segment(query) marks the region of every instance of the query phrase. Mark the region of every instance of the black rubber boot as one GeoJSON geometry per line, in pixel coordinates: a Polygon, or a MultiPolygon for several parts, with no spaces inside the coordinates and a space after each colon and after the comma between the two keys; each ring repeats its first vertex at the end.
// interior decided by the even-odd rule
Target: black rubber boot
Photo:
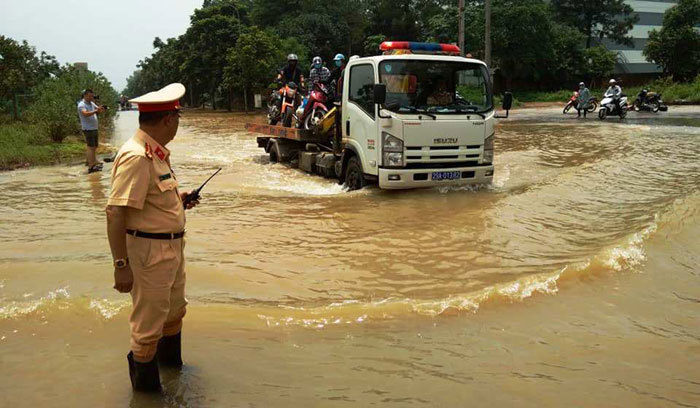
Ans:
{"type": "Polygon", "coordinates": [[[161,366],[167,367],[178,368],[182,367],[183,363],[181,357],[181,331],[175,335],[163,337],[159,340],[156,358],[161,366]]]}
{"type": "Polygon", "coordinates": [[[161,388],[158,365],[155,358],[147,363],[141,363],[134,360],[132,351],[127,356],[129,367],[129,372],[133,389],[136,391],[147,392],[159,392],[161,388]]]}

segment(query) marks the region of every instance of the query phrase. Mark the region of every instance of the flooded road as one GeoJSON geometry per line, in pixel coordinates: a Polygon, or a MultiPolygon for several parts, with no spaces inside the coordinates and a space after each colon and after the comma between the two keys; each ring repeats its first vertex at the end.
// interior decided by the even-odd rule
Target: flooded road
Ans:
{"type": "MultiPolygon", "coordinates": [[[[497,126],[494,184],[490,186],[390,192],[373,188],[347,193],[337,183],[269,162],[252,134],[243,130],[244,115],[186,112],[176,139],[168,146],[182,187],[194,188],[219,166],[224,170],[205,188],[201,207],[187,213],[188,311],[183,332],[184,373],[163,372],[165,398],[132,398],[127,370],[129,298],[114,291],[104,216],[111,163],[102,174],[86,175],[82,165],[47,167],[0,173],[0,192],[6,204],[0,208],[0,369],[4,377],[0,388],[7,406],[339,406],[684,406],[700,405],[700,109],[671,107],[667,114],[630,114],[627,120],[578,120],[561,114],[559,108],[515,111],[497,126]]],[[[136,112],[120,113],[111,143],[119,147],[137,128],[136,112]]]]}

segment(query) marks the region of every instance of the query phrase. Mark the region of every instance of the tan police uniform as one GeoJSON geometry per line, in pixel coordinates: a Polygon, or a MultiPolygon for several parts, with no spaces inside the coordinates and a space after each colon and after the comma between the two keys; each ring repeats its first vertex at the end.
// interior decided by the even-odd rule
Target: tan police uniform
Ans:
{"type": "MultiPolygon", "coordinates": [[[[131,347],[134,355],[143,361],[150,361],[156,353],[159,339],[163,336],[171,336],[180,332],[186,310],[185,283],[184,237],[175,239],[150,239],[127,234],[127,252],[134,279],[131,293],[133,308],[130,318],[131,334],[131,347]]],[[[107,204],[111,206],[126,206],[126,231],[139,231],[147,233],[179,233],[185,230],[185,217],[183,204],[178,191],[178,183],[170,164],[170,153],[165,147],[161,146],[140,128],[133,137],[123,145],[116,157],[112,171],[112,189],[107,204]]]]}

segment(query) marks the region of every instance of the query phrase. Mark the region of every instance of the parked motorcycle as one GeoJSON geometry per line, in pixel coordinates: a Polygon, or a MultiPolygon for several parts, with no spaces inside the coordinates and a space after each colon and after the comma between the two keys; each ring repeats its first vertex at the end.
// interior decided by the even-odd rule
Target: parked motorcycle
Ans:
{"type": "Polygon", "coordinates": [[[599,119],[603,120],[609,115],[619,115],[620,119],[625,118],[629,107],[628,108],[627,98],[623,93],[618,100],[614,100],[612,93],[606,92],[602,101],[601,102],[601,107],[599,111],[599,119]]]}
{"type": "Polygon", "coordinates": [[[317,82],[314,85],[308,97],[301,115],[296,114],[298,118],[297,123],[299,128],[308,130],[313,129],[328,112],[329,110],[328,106],[332,98],[331,87],[325,83],[317,82]]]}
{"type": "MultiPolygon", "coordinates": [[[[579,92],[575,91],[566,106],[564,107],[563,112],[565,115],[572,107],[575,108],[578,104],[579,92]]],[[[598,102],[596,97],[591,97],[588,102],[587,112],[595,112],[598,106],[598,102]]]]}
{"type": "Polygon", "coordinates": [[[297,103],[297,95],[298,87],[294,82],[290,82],[277,91],[273,91],[268,102],[268,123],[271,125],[276,125],[281,119],[283,127],[291,127],[297,103]]]}
{"type": "Polygon", "coordinates": [[[566,106],[564,107],[563,112],[565,114],[573,107],[577,106],[577,101],[579,96],[579,92],[578,91],[574,91],[574,92],[566,106]]]}
{"type": "Polygon", "coordinates": [[[659,110],[666,111],[667,107],[661,99],[661,95],[654,92],[650,92],[646,89],[642,89],[638,94],[633,104],[633,108],[637,111],[647,111],[658,112],[659,110]]]}

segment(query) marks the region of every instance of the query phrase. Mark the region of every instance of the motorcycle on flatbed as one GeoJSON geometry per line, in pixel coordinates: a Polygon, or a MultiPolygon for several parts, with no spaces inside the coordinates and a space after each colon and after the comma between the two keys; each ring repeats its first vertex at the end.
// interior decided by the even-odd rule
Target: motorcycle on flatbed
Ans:
{"type": "Polygon", "coordinates": [[[275,125],[281,120],[284,127],[290,127],[298,104],[297,99],[298,86],[293,82],[289,82],[280,89],[273,91],[268,101],[268,124],[275,125]]]}

